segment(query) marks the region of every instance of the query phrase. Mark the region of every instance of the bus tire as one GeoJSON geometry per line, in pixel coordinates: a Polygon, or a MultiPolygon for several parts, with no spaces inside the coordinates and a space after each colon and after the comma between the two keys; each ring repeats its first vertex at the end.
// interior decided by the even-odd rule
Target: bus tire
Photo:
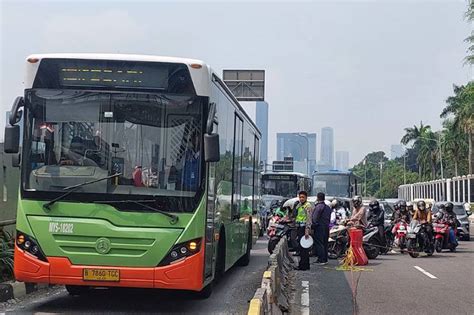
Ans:
{"type": "Polygon", "coordinates": [[[87,286],[68,285],[65,285],[66,289],[70,296],[78,296],[86,294],[90,292],[90,288],[87,286]]]}
{"type": "Polygon", "coordinates": [[[240,266],[246,266],[250,263],[250,259],[252,244],[253,237],[252,230],[252,223],[251,218],[249,222],[248,237],[246,253],[237,261],[237,265],[240,266]]]}
{"type": "Polygon", "coordinates": [[[215,275],[214,279],[218,282],[223,276],[225,271],[225,266],[226,246],[225,231],[223,227],[222,227],[219,234],[219,238],[217,250],[217,257],[215,271],[215,275]]]}
{"type": "Polygon", "coordinates": [[[213,289],[213,282],[212,282],[207,285],[200,291],[199,292],[195,292],[195,294],[194,294],[197,299],[206,299],[210,297],[212,293],[213,289]]]}

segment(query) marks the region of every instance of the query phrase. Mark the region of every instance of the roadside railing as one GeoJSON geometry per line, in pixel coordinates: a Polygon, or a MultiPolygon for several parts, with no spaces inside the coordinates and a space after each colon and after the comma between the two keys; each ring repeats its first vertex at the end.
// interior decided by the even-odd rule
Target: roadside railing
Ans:
{"type": "Polygon", "coordinates": [[[293,268],[293,259],[289,254],[287,238],[282,238],[277,245],[269,258],[267,270],[264,272],[261,283],[261,287],[257,289],[257,290],[249,305],[248,315],[281,314],[289,312],[291,284],[290,277],[290,273],[293,268]]]}
{"type": "Polygon", "coordinates": [[[474,202],[474,177],[473,173],[468,175],[460,176],[446,179],[442,179],[403,185],[399,186],[398,191],[398,198],[408,200],[413,200],[418,198],[427,199],[433,199],[437,201],[465,202],[470,203],[474,202]]]}

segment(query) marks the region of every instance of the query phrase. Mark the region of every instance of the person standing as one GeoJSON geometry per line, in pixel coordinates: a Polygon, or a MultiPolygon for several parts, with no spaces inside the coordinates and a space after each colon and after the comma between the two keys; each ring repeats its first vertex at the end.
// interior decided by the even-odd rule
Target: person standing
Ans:
{"type": "Polygon", "coordinates": [[[307,191],[300,191],[298,194],[299,201],[295,205],[294,212],[296,212],[296,218],[295,220],[297,225],[298,239],[298,243],[300,258],[298,267],[295,269],[300,270],[310,270],[309,259],[309,248],[303,248],[299,241],[302,237],[309,238],[311,229],[311,221],[312,207],[311,203],[307,199],[307,191]]]}
{"type": "Polygon", "coordinates": [[[316,204],[312,214],[312,224],[314,233],[316,252],[318,258],[316,262],[319,265],[326,265],[328,262],[328,247],[329,229],[331,214],[331,208],[324,202],[325,198],[325,194],[321,192],[317,194],[317,204],[316,204]]]}

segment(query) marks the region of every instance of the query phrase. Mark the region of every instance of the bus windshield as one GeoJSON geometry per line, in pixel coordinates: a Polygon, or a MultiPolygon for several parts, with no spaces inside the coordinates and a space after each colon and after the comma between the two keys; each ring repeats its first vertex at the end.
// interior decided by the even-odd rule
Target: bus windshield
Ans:
{"type": "Polygon", "coordinates": [[[347,174],[315,174],[313,180],[313,192],[315,193],[322,192],[329,196],[340,197],[350,197],[350,176],[347,174]]]}
{"type": "Polygon", "coordinates": [[[107,176],[113,174],[121,174],[118,177],[82,187],[68,198],[74,200],[117,200],[130,199],[130,195],[137,195],[149,200],[149,195],[167,202],[167,210],[181,211],[194,209],[203,185],[202,135],[203,109],[203,97],[153,93],[122,92],[118,93],[77,90],[34,89],[26,91],[27,120],[25,126],[23,173],[23,187],[27,196],[51,200],[55,195],[44,192],[64,192],[64,188],[107,176]]]}
{"type": "Polygon", "coordinates": [[[262,195],[273,195],[285,197],[295,197],[298,192],[298,186],[295,178],[288,175],[276,175],[278,176],[270,175],[262,175],[262,187],[261,191],[262,195]]]}

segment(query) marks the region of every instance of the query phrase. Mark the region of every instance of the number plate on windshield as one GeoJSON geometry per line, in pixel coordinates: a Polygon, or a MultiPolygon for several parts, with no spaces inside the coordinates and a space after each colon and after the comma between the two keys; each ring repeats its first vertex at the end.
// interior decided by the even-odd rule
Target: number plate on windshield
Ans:
{"type": "Polygon", "coordinates": [[[83,269],[83,280],[88,281],[120,281],[120,271],[116,269],[92,269],[86,268],[88,269],[83,269]]]}

